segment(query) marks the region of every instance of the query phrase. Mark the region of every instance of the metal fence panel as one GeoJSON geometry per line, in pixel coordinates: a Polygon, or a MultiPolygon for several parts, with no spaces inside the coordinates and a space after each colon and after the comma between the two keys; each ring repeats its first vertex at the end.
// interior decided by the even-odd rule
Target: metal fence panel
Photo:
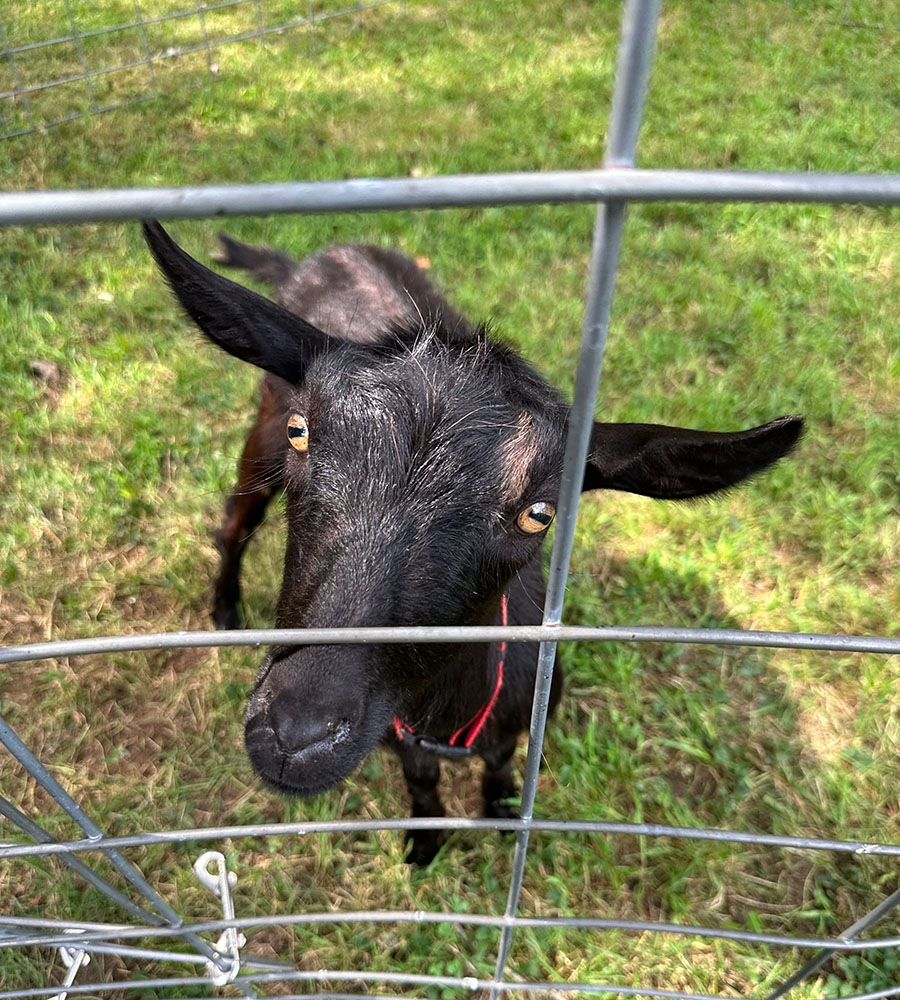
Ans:
{"type": "Polygon", "coordinates": [[[59,0],[58,21],[48,20],[48,12],[35,20],[41,29],[38,39],[25,30],[20,37],[0,19],[0,72],[5,63],[0,92],[0,138],[9,138],[48,128],[82,116],[115,110],[136,102],[154,99],[167,89],[160,79],[160,68],[168,66],[184,82],[187,57],[198,54],[208,75],[219,73],[216,53],[224,46],[257,40],[261,45],[266,38],[301,28],[309,33],[311,44],[317,26],[337,18],[360,17],[364,11],[399,2],[394,0],[354,0],[333,4],[310,0],[296,5],[298,13],[287,19],[267,13],[265,0],[220,0],[183,8],[175,1],[160,14],[146,15],[139,0],[133,0],[131,16],[110,25],[109,19],[123,14],[104,13],[105,5],[98,5],[98,13],[68,0],[59,0]]]}
{"type": "MultiPolygon", "coordinates": [[[[152,832],[107,838],[6,723],[0,720],[0,741],[87,835],[83,840],[58,842],[9,802],[0,799],[0,812],[36,843],[0,844],[0,860],[57,855],[140,922],[115,924],[0,917],[0,949],[57,946],[69,968],[64,993],[51,986],[0,992],[0,999],[229,985],[252,997],[268,983],[306,983],[322,989],[333,983],[488,991],[492,998],[501,993],[581,992],[704,1000],[705,995],[604,983],[509,982],[506,978],[511,938],[519,928],[564,927],[647,932],[815,950],[816,956],[769,996],[773,1000],[816,971],[835,952],[899,947],[898,937],[859,938],[900,903],[900,889],[839,935],[819,938],[591,917],[533,918],[519,916],[519,898],[531,837],[543,833],[684,838],[788,849],[837,851],[858,855],[900,856],[900,845],[822,840],[640,824],[576,822],[534,819],[537,772],[547,714],[552,666],[557,642],[573,640],[689,642],[898,654],[900,639],[666,628],[591,628],[562,626],[562,610],[583,464],[601,368],[627,201],[666,199],[705,200],[855,201],[870,204],[900,204],[900,178],[636,170],[633,163],[647,78],[651,66],[659,0],[627,0],[607,156],[602,170],[567,173],[142,191],[60,192],[0,195],[0,224],[185,216],[264,211],[353,211],[470,204],[600,201],[570,436],[543,626],[464,629],[315,630],[295,633],[271,630],[115,637],[34,644],[0,650],[0,663],[103,652],[210,645],[379,641],[542,641],[520,820],[417,819],[280,824],[152,832]],[[439,829],[513,830],[518,835],[505,912],[500,916],[473,913],[373,911],[242,917],[235,915],[224,857],[213,850],[201,856],[194,867],[201,882],[218,897],[222,920],[186,923],[121,852],[128,847],[355,830],[439,829]],[[275,924],[289,926],[333,922],[447,924],[496,928],[500,934],[492,979],[358,970],[303,971],[244,956],[242,931],[275,924]],[[109,984],[72,982],[90,953],[108,953],[203,965],[206,974],[109,984]],[[144,902],[136,904],[89,867],[84,855],[105,854],[144,902]],[[124,942],[176,939],[178,952],[124,942]],[[214,945],[201,935],[220,934],[214,945]]],[[[69,6],[73,34],[44,44],[76,43],[87,87],[95,75],[81,47],[89,32],[78,32],[69,6]]],[[[206,16],[214,9],[239,6],[240,0],[185,11],[200,17],[206,55],[218,42],[207,32],[206,16]]],[[[25,49],[3,42],[10,68],[25,49]]],[[[148,24],[135,1],[136,22],[123,27],[145,29],[148,24]]],[[[900,995],[900,986],[870,996],[900,995]]],[[[143,41],[148,73],[154,61],[143,41]]],[[[327,992],[328,997],[372,995],[327,992]]],[[[259,21],[254,38],[265,33],[259,21]]]]}

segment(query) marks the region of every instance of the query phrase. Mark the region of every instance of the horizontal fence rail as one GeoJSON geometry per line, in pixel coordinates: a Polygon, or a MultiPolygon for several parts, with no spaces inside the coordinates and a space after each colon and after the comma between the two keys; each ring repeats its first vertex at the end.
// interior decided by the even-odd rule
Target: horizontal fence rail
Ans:
{"type": "MultiPolygon", "coordinates": [[[[497,981],[475,977],[429,975],[405,973],[364,973],[354,970],[322,970],[318,971],[294,971],[284,976],[263,973],[240,976],[233,985],[243,985],[292,982],[324,985],[331,982],[351,982],[453,988],[470,992],[494,989],[506,993],[538,994],[579,993],[659,998],[663,1000],[734,1000],[734,996],[724,996],[720,994],[694,993],[654,988],[578,982],[560,983],[554,981],[524,982],[503,980],[497,981]]],[[[139,986],[144,990],[208,985],[209,980],[202,977],[174,977],[170,978],[146,978],[139,986]]],[[[75,996],[93,993],[107,993],[122,989],[127,983],[107,983],[67,987],[68,994],[75,996]]],[[[279,995],[279,1000],[314,1000],[331,1000],[335,997],[361,998],[373,996],[368,991],[361,993],[329,993],[321,994],[279,995]]],[[[0,1000],[23,1000],[48,996],[54,988],[40,988],[13,992],[0,992],[0,1000]]],[[[845,997],[841,1000],[879,1000],[900,995],[900,986],[872,992],[845,997]]],[[[209,1000],[208,994],[203,997],[191,997],[184,1000],[209,1000]]],[[[384,1000],[397,1000],[397,994],[389,994],[384,1000]]]]}
{"type": "MultiPolygon", "coordinates": [[[[221,920],[182,924],[177,928],[148,928],[105,925],[81,934],[44,934],[4,940],[0,935],[0,949],[11,946],[59,946],[92,948],[93,944],[112,938],[120,940],[173,937],[219,931],[232,928],[242,929],[348,923],[444,924],[465,927],[621,930],[636,934],[649,932],[790,948],[828,948],[844,952],[861,952],[900,947],[900,936],[853,941],[805,936],[780,935],[729,929],[690,926],[664,922],[582,917],[529,917],[432,911],[387,911],[365,910],[250,917],[227,921],[221,920]]],[[[188,962],[205,961],[198,957],[183,954],[180,959],[188,962]]]]}
{"type": "Polygon", "coordinates": [[[832,634],[657,626],[577,626],[555,625],[514,626],[491,625],[462,627],[443,626],[285,629],[252,629],[228,631],[186,631],[93,637],[0,647],[0,664],[84,655],[183,648],[285,645],[341,645],[368,644],[522,642],[646,642],[788,649],[893,655],[900,654],[900,638],[832,634]]]}
{"type": "Polygon", "coordinates": [[[859,855],[900,856],[900,844],[848,841],[651,824],[574,820],[531,819],[477,819],[462,817],[410,817],[402,819],[365,819],[308,821],[197,828],[36,844],[0,844],[0,860],[17,857],[59,855],[115,848],[191,843],[209,840],[381,831],[432,830],[517,831],[527,827],[533,831],[565,834],[598,834],[637,837],[650,837],[722,842],[790,849],[830,851],[859,855]]]}
{"type": "Polygon", "coordinates": [[[844,203],[887,206],[900,204],[900,175],[879,175],[641,169],[614,166],[594,170],[502,173],[421,178],[381,178],[328,181],[72,191],[68,190],[0,193],[0,226],[125,221],[146,218],[177,219],[301,213],[305,214],[453,208],[531,204],[594,203],[606,201],[634,201],[844,203]]]}

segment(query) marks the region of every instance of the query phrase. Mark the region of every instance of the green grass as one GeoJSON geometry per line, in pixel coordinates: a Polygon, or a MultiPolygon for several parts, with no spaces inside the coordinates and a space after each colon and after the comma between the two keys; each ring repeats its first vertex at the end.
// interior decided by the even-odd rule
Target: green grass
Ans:
{"type": "MultiPolygon", "coordinates": [[[[735,428],[796,411],[807,415],[808,433],[792,458],[723,500],[670,506],[618,494],[585,498],[566,613],[568,622],[694,625],[897,635],[900,600],[896,405],[899,370],[900,210],[856,207],[653,204],[630,211],[599,409],[604,418],[735,428]]],[[[0,642],[208,627],[214,532],[254,404],[254,374],[207,349],[175,309],[133,224],[4,230],[0,243],[0,642]],[[61,380],[48,386],[30,372],[32,359],[60,365],[61,380]]],[[[312,55],[305,32],[220,50],[217,78],[187,69],[164,98],[4,142],[3,190],[308,179],[591,167],[600,161],[618,37],[618,4],[529,0],[523,3],[411,4],[318,28],[312,55]]],[[[898,842],[899,661],[892,658],[657,645],[576,645],[563,650],[569,690],[549,729],[537,808],[545,816],[719,826],[759,832],[898,842]]],[[[285,802],[258,786],[242,749],[241,714],[258,656],[242,649],[86,657],[5,667],[0,677],[0,710],[107,832],[309,818],[403,816],[406,810],[396,761],[378,751],[351,782],[311,802],[285,802]]],[[[900,32],[842,27],[822,4],[753,2],[666,4],[640,150],[644,166],[890,172],[900,160],[900,32]]],[[[896,865],[886,860],[661,840],[534,835],[521,910],[525,913],[618,916],[807,934],[837,933],[896,888],[896,865]]],[[[581,206],[236,219],[227,231],[303,254],[340,238],[370,241],[430,257],[436,279],[465,313],[491,322],[563,388],[574,372],[594,211],[581,206]]],[[[512,858],[509,838],[457,833],[427,873],[406,868],[400,837],[382,834],[229,842],[238,914],[372,908],[502,911],[512,858]]],[[[510,974],[757,996],[797,968],[804,954],[674,938],[541,930],[515,935],[510,974]]],[[[290,958],[302,968],[364,968],[482,976],[492,973],[497,932],[399,924],[254,931],[247,950],[290,958]]],[[[51,860],[0,867],[0,912],[119,921],[121,913],[51,860]]],[[[189,872],[198,846],[131,851],[152,882],[188,917],[213,918],[217,907],[189,872]]],[[[836,959],[791,996],[815,999],[898,985],[895,954],[877,953],[836,959]]],[[[274,511],[247,555],[246,624],[271,624],[282,552],[280,521],[274,511]]],[[[60,837],[75,830],[8,760],[0,765],[2,792],[60,837]]],[[[0,951],[0,980],[8,989],[39,984],[51,953],[0,951]]],[[[446,799],[453,815],[478,810],[477,774],[467,766],[447,770],[446,799]]],[[[220,223],[177,223],[175,235],[202,258],[220,223]]],[[[46,4],[19,9],[15,27],[30,38],[46,4]]],[[[122,963],[99,956],[84,976],[121,976],[122,963]]]]}

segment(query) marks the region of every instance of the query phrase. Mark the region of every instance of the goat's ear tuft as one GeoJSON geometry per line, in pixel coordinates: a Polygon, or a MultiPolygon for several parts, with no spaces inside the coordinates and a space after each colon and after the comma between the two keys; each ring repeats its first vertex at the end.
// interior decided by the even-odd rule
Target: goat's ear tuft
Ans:
{"type": "Polygon", "coordinates": [[[330,339],[325,333],[266,298],[230,280],[199,263],[174,242],[159,222],[144,221],[144,234],[153,256],[186,312],[209,338],[230,354],[292,382],[298,382],[315,354],[326,349],[330,339]]]}
{"type": "Polygon", "coordinates": [[[625,491],[661,499],[686,499],[711,494],[734,485],[769,466],[787,453],[799,439],[803,424],[802,417],[786,416],[763,425],[739,432],[708,432],[656,425],[622,423],[614,424],[595,423],[584,477],[583,490],[603,488],[625,491]]]}

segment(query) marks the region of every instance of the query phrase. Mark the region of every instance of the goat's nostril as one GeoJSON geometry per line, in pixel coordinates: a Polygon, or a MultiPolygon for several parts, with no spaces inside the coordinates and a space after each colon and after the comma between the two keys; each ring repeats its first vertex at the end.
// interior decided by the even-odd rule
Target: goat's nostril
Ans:
{"type": "Polygon", "coordinates": [[[283,752],[292,754],[321,741],[337,737],[347,728],[348,723],[342,720],[331,720],[318,715],[302,712],[298,712],[296,702],[283,693],[274,699],[268,709],[269,722],[279,747],[283,752]]]}

